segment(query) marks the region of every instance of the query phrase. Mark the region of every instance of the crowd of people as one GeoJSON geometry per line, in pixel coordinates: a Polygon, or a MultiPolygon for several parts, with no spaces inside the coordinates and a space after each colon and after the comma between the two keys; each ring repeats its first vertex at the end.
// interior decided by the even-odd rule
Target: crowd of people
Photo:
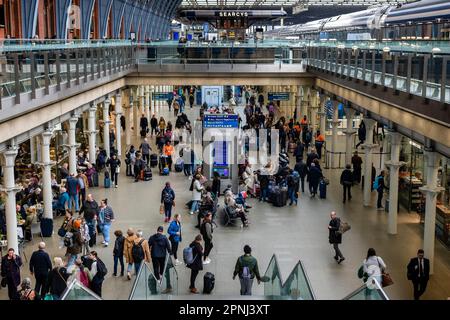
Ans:
{"type": "MultiPolygon", "coordinates": [[[[182,160],[175,163],[175,169],[191,179],[191,201],[186,205],[189,215],[197,214],[198,233],[183,251],[181,262],[179,247],[183,241],[182,232],[182,214],[172,214],[177,197],[170,181],[165,182],[160,198],[160,211],[167,226],[158,226],[155,234],[145,240],[142,230],[128,229],[125,234],[120,230],[114,230],[113,263],[113,276],[132,279],[132,272],[137,275],[143,263],[151,263],[156,279],[161,285],[168,255],[174,256],[167,268],[185,264],[191,271],[189,291],[193,293],[200,293],[195,282],[200,272],[211,260],[217,216],[226,225],[231,221],[241,221],[241,227],[249,227],[249,195],[277,206],[298,204],[299,194],[304,193],[307,182],[310,196],[314,198],[318,194],[323,198],[319,185],[328,183],[321,166],[325,136],[318,130],[314,134],[306,116],[297,121],[293,118],[287,121],[283,116],[276,120],[276,104],[271,101],[266,105],[267,112],[263,112],[264,97],[245,92],[246,104],[244,111],[246,123],[243,129],[277,129],[281,151],[275,171],[275,164],[270,162],[261,169],[254,170],[247,158],[239,168],[239,189],[234,191],[231,185],[222,188],[220,175],[216,172],[210,180],[203,174],[203,167],[191,147],[182,140],[180,131],[192,132],[191,123],[185,113],[186,94],[182,91],[168,96],[168,106],[174,110],[175,126],[163,117],[158,118],[153,114],[149,120],[143,114],[140,121],[141,142],[139,148],[132,146],[125,152],[126,173],[137,181],[144,180],[145,171],[154,166],[155,156],[158,163],[172,173],[175,155],[174,145],[182,144],[181,152],[176,157],[182,160]],[[218,211],[220,198],[224,197],[222,210],[218,211]],[[152,138],[159,154],[153,153],[152,138]],[[296,161],[289,161],[289,152],[296,161]]],[[[96,158],[90,161],[87,150],[79,151],[77,159],[77,174],[70,173],[66,162],[59,169],[59,181],[52,175],[52,186],[55,196],[53,207],[56,215],[64,216],[63,222],[57,231],[60,241],[60,249],[65,249],[65,259],[56,255],[52,260],[46,251],[44,242],[39,243],[29,262],[30,274],[36,279],[33,290],[31,278],[25,278],[21,282],[20,269],[23,264],[21,257],[11,249],[2,259],[1,280],[8,288],[8,295],[11,300],[61,299],[71,279],[75,279],[102,297],[102,284],[108,272],[106,266],[93,248],[97,243],[97,236],[103,234],[103,247],[109,247],[111,228],[115,220],[114,212],[107,199],[102,199],[99,205],[88,189],[98,186],[99,171],[109,175],[115,187],[119,185],[121,163],[113,147],[109,151],[98,149],[96,158]]],[[[250,246],[244,245],[244,254],[237,259],[232,279],[239,275],[242,295],[250,295],[254,278],[259,283],[264,280],[260,275],[257,261],[250,246]]],[[[42,202],[42,184],[39,174],[32,174],[17,194],[18,212],[26,217],[34,212],[27,209],[42,202]]],[[[418,299],[425,290],[428,279],[429,262],[423,258],[423,251],[419,250],[418,260],[412,259],[408,266],[408,278],[414,283],[414,296],[418,299]]],[[[343,203],[352,199],[351,186],[360,182],[362,161],[356,152],[352,159],[353,172],[349,163],[339,179],[343,187],[343,203]]],[[[385,262],[370,248],[362,266],[363,280],[373,278],[382,284],[386,268],[385,262]]],[[[333,212],[328,226],[329,240],[335,251],[334,258],[340,265],[345,259],[339,247],[342,242],[341,219],[333,212]]],[[[378,207],[381,208],[382,195],[385,188],[383,170],[378,177],[372,177],[373,187],[378,193],[378,207]]],[[[233,112],[233,107],[213,108],[203,105],[200,109],[200,120],[206,112],[233,112]]],[[[190,91],[187,98],[192,109],[194,92],[190,91]]],[[[171,289],[169,280],[165,293],[169,293],[171,289]]]]}

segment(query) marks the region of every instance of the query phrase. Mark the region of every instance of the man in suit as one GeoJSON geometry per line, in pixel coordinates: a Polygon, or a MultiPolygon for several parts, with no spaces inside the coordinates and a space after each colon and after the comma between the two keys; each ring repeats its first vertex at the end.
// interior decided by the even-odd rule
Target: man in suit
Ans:
{"type": "Polygon", "coordinates": [[[38,246],[38,250],[34,252],[31,257],[29,266],[30,268],[30,273],[35,276],[36,280],[35,290],[37,294],[39,294],[43,297],[47,293],[48,287],[47,280],[49,272],[52,270],[52,264],[48,253],[44,251],[45,249],[45,242],[40,242],[38,246]]]}
{"type": "Polygon", "coordinates": [[[419,249],[417,254],[417,258],[412,258],[409,263],[407,267],[407,275],[409,281],[410,279],[413,283],[414,289],[414,299],[418,301],[420,297],[425,291],[429,277],[430,268],[429,259],[424,258],[424,249],[419,249]]]}

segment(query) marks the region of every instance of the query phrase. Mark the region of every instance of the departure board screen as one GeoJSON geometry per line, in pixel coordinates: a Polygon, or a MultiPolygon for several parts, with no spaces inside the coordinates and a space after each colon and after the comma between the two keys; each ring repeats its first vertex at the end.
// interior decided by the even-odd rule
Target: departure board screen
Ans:
{"type": "Polygon", "coordinates": [[[204,116],[203,123],[203,127],[206,128],[239,128],[238,115],[232,114],[205,114],[204,116]]]}

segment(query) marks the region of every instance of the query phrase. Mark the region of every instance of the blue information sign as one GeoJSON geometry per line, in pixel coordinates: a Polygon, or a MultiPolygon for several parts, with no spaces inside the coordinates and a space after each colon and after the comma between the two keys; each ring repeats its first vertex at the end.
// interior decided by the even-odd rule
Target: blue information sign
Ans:
{"type": "Polygon", "coordinates": [[[203,123],[203,127],[206,128],[239,128],[238,115],[232,114],[212,114],[208,115],[208,114],[204,116],[203,123]]]}
{"type": "Polygon", "coordinates": [[[166,101],[168,98],[169,93],[153,93],[153,99],[159,101],[166,101]]]}
{"type": "Polygon", "coordinates": [[[289,101],[290,99],[290,93],[288,92],[269,92],[268,95],[268,100],[271,101],[289,101]]]}

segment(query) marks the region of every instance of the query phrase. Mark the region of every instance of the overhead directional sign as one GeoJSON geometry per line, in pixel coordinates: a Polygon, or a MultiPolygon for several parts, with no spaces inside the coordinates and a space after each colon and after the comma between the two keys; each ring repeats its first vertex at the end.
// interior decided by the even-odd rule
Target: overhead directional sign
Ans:
{"type": "Polygon", "coordinates": [[[268,100],[271,101],[289,101],[290,99],[290,93],[288,92],[269,92],[268,95],[268,100]]]}

